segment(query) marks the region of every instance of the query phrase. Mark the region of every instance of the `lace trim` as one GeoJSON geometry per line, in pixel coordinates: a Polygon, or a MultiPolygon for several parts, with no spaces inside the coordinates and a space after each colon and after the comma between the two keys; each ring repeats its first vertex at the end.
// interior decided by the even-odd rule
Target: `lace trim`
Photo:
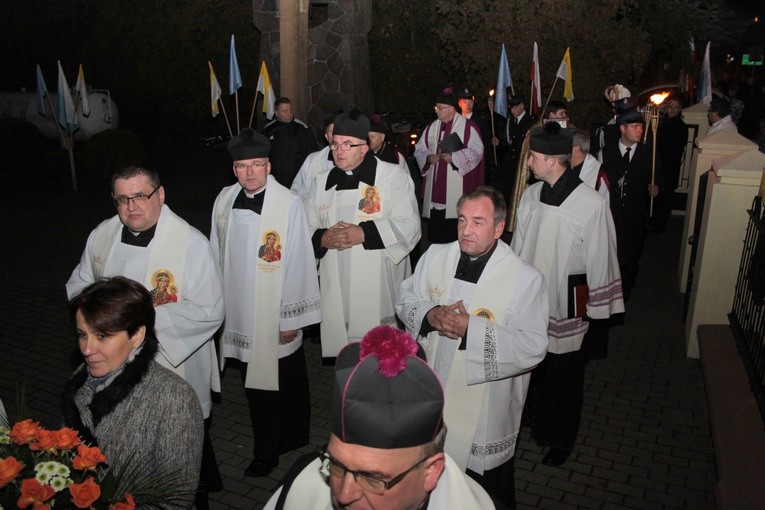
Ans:
{"type": "Polygon", "coordinates": [[[240,349],[251,349],[252,339],[250,336],[228,331],[226,331],[223,336],[222,341],[224,345],[231,346],[240,349]]]}
{"type": "Polygon", "coordinates": [[[281,319],[290,319],[304,315],[321,309],[321,298],[317,296],[293,304],[285,305],[281,308],[281,319]]]}
{"type": "Polygon", "coordinates": [[[475,443],[472,444],[470,454],[475,457],[482,459],[484,459],[488,456],[497,455],[509,450],[514,450],[517,440],[517,434],[514,434],[499,441],[482,445],[475,443]]]}
{"type": "Polygon", "coordinates": [[[410,244],[408,239],[400,229],[398,229],[396,225],[390,220],[388,220],[389,224],[394,235],[398,243],[404,246],[405,250],[410,251],[415,247],[410,244]]]}
{"type": "Polygon", "coordinates": [[[422,305],[420,302],[411,308],[406,315],[407,324],[411,332],[416,332],[419,330],[415,324],[415,318],[418,312],[422,305]]]}
{"type": "Polygon", "coordinates": [[[493,323],[486,321],[487,325],[484,340],[484,370],[486,380],[492,381],[497,379],[499,374],[497,358],[497,342],[495,329],[493,323]]]}

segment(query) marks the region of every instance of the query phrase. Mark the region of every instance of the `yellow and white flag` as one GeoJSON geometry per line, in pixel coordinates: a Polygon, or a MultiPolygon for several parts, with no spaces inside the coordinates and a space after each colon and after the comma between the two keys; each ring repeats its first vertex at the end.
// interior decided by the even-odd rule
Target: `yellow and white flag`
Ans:
{"type": "Polygon", "coordinates": [[[263,104],[262,111],[266,113],[267,119],[271,119],[274,114],[274,103],[276,99],[274,91],[267,70],[265,61],[262,61],[259,78],[257,84],[256,91],[263,94],[263,104]]]}
{"type": "Polygon", "coordinates": [[[566,100],[570,102],[574,99],[574,96],[572,86],[572,72],[571,65],[569,48],[567,48],[562,61],[556,75],[559,79],[565,80],[565,86],[563,95],[566,100]]]}
{"type": "Polygon", "coordinates": [[[90,113],[87,86],[86,86],[82,64],[80,64],[76,83],[75,88],[80,97],[82,114],[87,117],[90,113]]]}
{"type": "Polygon", "coordinates": [[[208,61],[210,73],[211,101],[211,106],[212,116],[215,117],[219,114],[219,106],[218,102],[221,97],[222,90],[213,69],[212,64],[208,61]]]}

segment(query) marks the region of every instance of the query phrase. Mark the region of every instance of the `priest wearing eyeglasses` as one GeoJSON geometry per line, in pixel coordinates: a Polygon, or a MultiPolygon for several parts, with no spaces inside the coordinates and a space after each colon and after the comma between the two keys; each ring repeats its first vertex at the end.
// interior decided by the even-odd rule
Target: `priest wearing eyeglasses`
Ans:
{"type": "Polygon", "coordinates": [[[321,340],[323,357],[332,358],[348,343],[360,340],[369,329],[377,325],[396,323],[395,303],[398,297],[400,284],[411,272],[408,255],[420,238],[420,223],[412,178],[396,165],[375,158],[367,142],[371,121],[355,107],[336,117],[330,148],[334,163],[332,170],[316,175],[306,204],[315,257],[319,260],[322,307],[321,340]],[[363,202],[371,186],[377,199],[373,208],[365,207],[363,202]]]}
{"type": "Polygon", "coordinates": [[[253,459],[244,472],[246,476],[265,477],[278,465],[279,455],[307,444],[309,439],[310,403],[307,369],[301,328],[321,321],[321,305],[317,273],[303,201],[272,177],[269,156],[271,145],[268,139],[250,128],[245,128],[227,144],[237,183],[222,190],[215,201],[212,218],[211,242],[222,269],[226,315],[220,347],[222,359],[232,358],[244,363],[245,392],[248,400],[254,442],[253,459]]]}
{"type": "Polygon", "coordinates": [[[197,508],[207,508],[207,492],[221,490],[222,484],[209,436],[210,414],[212,406],[211,391],[221,392],[216,351],[212,337],[223,321],[224,311],[219,268],[207,238],[172,211],[165,203],[165,191],[156,172],[140,166],[128,166],[117,171],[112,178],[112,197],[118,214],[96,226],[89,237],[80,262],[65,285],[69,299],[77,295],[87,286],[104,277],[125,276],[141,283],[155,296],[168,295],[167,299],[155,299],[156,317],[155,329],[159,345],[156,361],[185,379],[194,389],[199,399],[205,419],[205,432],[200,490],[196,502],[197,508]]]}
{"type": "Polygon", "coordinates": [[[478,483],[466,476],[444,450],[448,427],[444,423],[444,390],[438,377],[425,361],[423,352],[408,333],[386,326],[379,326],[369,331],[361,342],[348,345],[338,354],[335,369],[330,438],[326,448],[301,457],[289,471],[278,489],[266,505],[265,510],[328,510],[332,509],[401,510],[490,510],[507,508],[492,499],[478,483]]]}

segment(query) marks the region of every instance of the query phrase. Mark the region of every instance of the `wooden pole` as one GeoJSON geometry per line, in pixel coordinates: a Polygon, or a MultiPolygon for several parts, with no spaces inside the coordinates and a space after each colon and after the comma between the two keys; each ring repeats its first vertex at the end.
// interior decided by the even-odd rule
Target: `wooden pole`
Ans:
{"type": "Polygon", "coordinates": [[[544,111],[548,105],[555,87],[560,77],[556,76],[556,78],[552,86],[549,94],[544,106],[542,110],[544,113],[544,111]]]}
{"type": "MultiPolygon", "coordinates": [[[[658,106],[653,106],[651,114],[651,125],[653,133],[652,167],[651,182],[651,186],[652,188],[655,184],[656,152],[657,152],[657,134],[659,111],[658,106]]],[[[654,198],[652,194],[650,198],[649,217],[652,217],[653,212],[654,198]]]]}
{"type": "Polygon", "coordinates": [[[239,90],[235,91],[235,98],[236,116],[236,120],[237,132],[239,135],[240,129],[240,123],[239,110],[238,95],[238,91],[239,90]]]}
{"type": "MultiPolygon", "coordinates": [[[[490,95],[488,99],[490,119],[491,119],[492,136],[492,140],[496,137],[495,130],[494,115],[493,117],[494,100],[493,95],[490,95]]],[[[496,146],[492,143],[494,155],[494,160],[495,166],[498,165],[497,150],[496,146]]]]}
{"type": "Polygon", "coordinates": [[[233,134],[230,125],[226,112],[224,104],[221,98],[218,98],[218,101],[221,107],[222,112],[231,138],[233,138],[233,134]]]}
{"type": "MultiPolygon", "coordinates": [[[[253,100],[253,104],[250,117],[248,124],[248,127],[252,128],[252,124],[256,107],[256,106],[259,93],[256,89],[255,95],[253,100]]],[[[264,100],[265,102],[265,98],[264,96],[264,100]]]]}

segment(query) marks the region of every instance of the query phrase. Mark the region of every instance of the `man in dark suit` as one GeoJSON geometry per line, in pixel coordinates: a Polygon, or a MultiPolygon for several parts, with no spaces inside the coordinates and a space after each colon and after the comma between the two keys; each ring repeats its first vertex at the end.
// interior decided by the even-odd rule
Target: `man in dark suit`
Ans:
{"type": "Polygon", "coordinates": [[[603,166],[610,184],[611,209],[617,236],[617,249],[621,272],[624,300],[628,300],[638,274],[638,266],[644,240],[648,233],[650,197],[657,197],[660,191],[659,182],[663,184],[660,161],[656,160],[656,172],[652,184],[652,148],[642,142],[645,125],[643,115],[635,109],[617,116],[616,122],[620,133],[619,142],[606,145],[603,150],[603,166]]]}
{"type": "Polygon", "coordinates": [[[513,95],[508,102],[508,107],[510,111],[503,135],[498,141],[500,150],[506,152],[505,163],[505,168],[503,186],[503,195],[507,203],[511,204],[512,192],[515,181],[518,164],[522,149],[524,139],[528,130],[534,125],[535,119],[525,111],[525,97],[521,95],[513,95]]]}
{"type": "Polygon", "coordinates": [[[682,117],[682,103],[678,97],[673,96],[666,99],[665,106],[666,116],[661,122],[658,127],[657,154],[661,162],[664,175],[663,188],[663,193],[660,201],[655,204],[655,213],[652,219],[652,230],[657,233],[664,230],[672,209],[672,200],[674,192],[678,185],[683,159],[687,147],[688,137],[688,127],[682,117]]]}

